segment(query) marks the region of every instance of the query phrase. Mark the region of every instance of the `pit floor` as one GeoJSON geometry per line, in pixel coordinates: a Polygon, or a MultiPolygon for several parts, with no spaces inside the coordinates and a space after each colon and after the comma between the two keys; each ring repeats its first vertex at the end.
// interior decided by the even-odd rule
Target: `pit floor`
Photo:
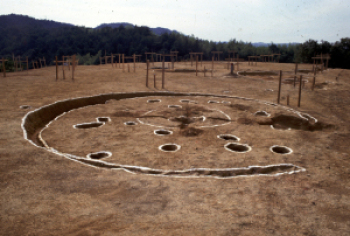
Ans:
{"type": "MultiPolygon", "coordinates": [[[[331,69],[317,73],[315,91],[311,91],[312,75],[302,74],[308,81],[302,89],[301,107],[297,108],[298,88],[289,83],[282,84],[281,104],[286,106],[288,94],[291,108],[310,114],[322,122],[336,126],[335,130],[319,131],[281,131],[277,134],[267,127],[235,124],[232,129],[220,128],[203,134],[190,141],[201,147],[201,153],[184,148],[177,154],[159,154],[157,147],[163,143],[154,134],[144,135],[135,144],[136,131],[145,132],[140,124],[131,128],[132,132],[124,126],[122,134],[111,128],[104,131],[108,135],[114,131],[114,140],[90,136],[92,144],[75,136],[69,138],[67,134],[74,131],[73,127],[65,128],[56,127],[56,135],[49,135],[55,127],[45,130],[48,140],[72,153],[84,155],[101,149],[92,149],[97,145],[108,146],[108,142],[121,141],[116,151],[120,153],[116,162],[161,168],[186,168],[191,166],[213,168],[240,167],[281,163],[292,163],[305,168],[305,172],[287,175],[242,177],[228,179],[163,177],[128,173],[124,171],[90,167],[36,147],[23,138],[22,119],[28,112],[59,100],[107,93],[149,91],[197,92],[251,98],[275,103],[277,99],[278,76],[230,76],[225,63],[221,62],[216,63],[213,78],[208,71],[205,78],[202,70],[212,68],[210,62],[199,65],[200,73],[166,72],[165,89],[161,89],[161,72],[156,70],[157,88],[153,88],[153,70],[150,71],[149,89],[145,85],[145,64],[137,64],[136,72],[128,72],[110,65],[96,66],[79,66],[75,72],[75,82],[71,81],[71,71],[65,70],[67,78],[63,81],[61,67],[59,73],[59,80],[55,82],[55,66],[24,72],[8,73],[6,78],[0,77],[1,116],[0,151],[0,196],[1,208],[0,235],[348,235],[350,230],[350,169],[349,148],[350,130],[349,120],[350,108],[350,70],[331,69]],[[213,137],[221,133],[231,133],[241,138],[241,142],[253,146],[253,150],[246,155],[226,152],[223,147],[226,142],[213,137]],[[265,150],[272,145],[284,145],[292,148],[294,152],[284,157],[265,150]],[[21,105],[30,105],[30,109],[20,109],[21,105]],[[132,147],[137,143],[141,144],[141,149],[132,147]],[[145,156],[145,145],[151,146],[145,156]],[[162,162],[162,156],[168,160],[162,162]],[[128,138],[129,133],[135,138],[128,138]]],[[[293,78],[294,64],[260,63],[255,67],[241,62],[239,70],[283,70],[283,79],[293,78]]],[[[131,109],[141,104],[135,100],[135,104],[113,104],[120,108],[131,109]]],[[[98,106],[91,118],[106,116],[98,106]]],[[[188,63],[176,63],[175,68],[196,68],[188,63]]],[[[183,137],[177,137],[177,141],[192,147],[183,137]]],[[[311,69],[312,65],[301,64],[298,69],[311,69]]],[[[157,106],[157,103],[146,104],[147,98],[143,98],[145,106],[157,106]]],[[[206,104],[217,108],[219,104],[206,104]]]]}

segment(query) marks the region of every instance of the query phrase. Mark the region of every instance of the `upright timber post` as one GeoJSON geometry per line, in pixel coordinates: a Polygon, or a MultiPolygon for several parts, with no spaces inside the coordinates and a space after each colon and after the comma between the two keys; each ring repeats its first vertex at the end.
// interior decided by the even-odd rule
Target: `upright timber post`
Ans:
{"type": "Polygon", "coordinates": [[[277,102],[279,105],[280,101],[281,88],[282,74],[282,70],[280,70],[279,83],[278,95],[277,102]]]}
{"type": "Polygon", "coordinates": [[[122,68],[124,72],[125,70],[124,64],[125,62],[125,56],[126,55],[122,54],[122,68]]]}
{"type": "Polygon", "coordinates": [[[146,65],[147,69],[146,76],[146,87],[148,87],[148,81],[149,67],[149,60],[147,60],[146,65]]]}
{"type": "Polygon", "coordinates": [[[133,56],[133,61],[134,69],[134,73],[136,71],[136,67],[135,63],[136,57],[134,53],[133,56]]]}
{"type": "Polygon", "coordinates": [[[120,56],[122,55],[118,54],[119,58],[119,63],[118,61],[119,66],[119,70],[121,67],[120,65],[121,61],[121,57],[120,56]]]}
{"type": "Polygon", "coordinates": [[[56,55],[55,59],[56,65],[56,82],[58,79],[58,60],[56,55]]]}
{"type": "Polygon", "coordinates": [[[239,56],[237,52],[237,72],[239,69],[239,56]]]}
{"type": "Polygon", "coordinates": [[[298,64],[296,63],[295,63],[295,69],[294,82],[294,87],[295,89],[296,81],[296,76],[298,68],[298,64]]]}
{"type": "Polygon", "coordinates": [[[313,81],[312,90],[314,90],[316,78],[316,68],[314,68],[314,76],[313,81]]]}
{"type": "Polygon", "coordinates": [[[113,59],[113,54],[111,54],[111,59],[112,67],[114,67],[113,61],[114,57],[113,59]]]}
{"type": "Polygon", "coordinates": [[[302,81],[302,75],[300,75],[299,90],[298,105],[298,107],[300,107],[301,99],[301,95],[302,81]]]}
{"type": "Polygon", "coordinates": [[[64,65],[64,55],[62,58],[62,66],[63,76],[63,80],[65,80],[65,76],[64,65]]]}
{"type": "Polygon", "coordinates": [[[196,55],[196,75],[197,77],[198,67],[198,55],[196,55]]]}
{"type": "Polygon", "coordinates": [[[162,89],[164,89],[165,79],[165,57],[163,54],[162,63],[162,89]]]}
{"type": "Polygon", "coordinates": [[[213,77],[214,63],[214,56],[212,56],[212,64],[211,77],[213,77]]]}

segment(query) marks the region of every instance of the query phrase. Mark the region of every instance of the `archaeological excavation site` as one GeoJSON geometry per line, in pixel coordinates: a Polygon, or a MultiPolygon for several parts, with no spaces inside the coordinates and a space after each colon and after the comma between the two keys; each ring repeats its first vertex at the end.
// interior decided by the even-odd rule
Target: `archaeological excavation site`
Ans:
{"type": "Polygon", "coordinates": [[[76,235],[347,235],[350,230],[350,141],[350,70],[328,68],[324,58],[313,64],[277,63],[278,54],[249,57],[247,61],[234,58],[227,61],[216,59],[221,52],[214,51],[212,60],[204,61],[200,52],[192,52],[188,61],[179,61],[175,54],[156,54],[159,60],[153,60],[153,54],[148,52],[146,61],[137,60],[137,55],[127,56],[118,54],[100,58],[100,65],[80,65],[74,56],[56,60],[53,64],[34,69],[4,73],[0,76],[2,109],[1,156],[1,235],[76,235]]]}

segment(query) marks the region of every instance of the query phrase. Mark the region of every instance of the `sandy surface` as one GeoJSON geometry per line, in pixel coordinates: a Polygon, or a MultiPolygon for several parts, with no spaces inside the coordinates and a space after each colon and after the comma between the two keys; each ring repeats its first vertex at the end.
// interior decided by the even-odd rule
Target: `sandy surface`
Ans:
{"type": "MultiPolygon", "coordinates": [[[[216,64],[213,78],[208,71],[205,78],[202,69],[211,67],[211,63],[204,63],[197,76],[192,72],[166,72],[165,89],[161,89],[161,72],[156,70],[157,88],[153,88],[153,71],[150,72],[149,89],[145,85],[145,64],[138,64],[135,73],[106,65],[102,66],[78,66],[73,83],[67,70],[65,81],[60,70],[59,81],[55,82],[55,67],[50,67],[28,72],[17,72],[0,79],[1,115],[0,119],[1,197],[0,235],[348,235],[350,228],[349,148],[350,128],[348,115],[350,111],[350,70],[331,69],[317,74],[315,90],[312,92],[312,74],[302,73],[305,83],[302,90],[301,108],[297,108],[298,86],[293,87],[294,65],[288,64],[258,63],[257,67],[240,64],[241,75],[246,71],[247,76],[231,76],[223,63],[216,64]],[[110,151],[112,156],[100,160],[117,165],[128,165],[164,170],[242,168],[250,166],[265,166],[289,163],[305,169],[305,172],[277,175],[255,175],[251,173],[237,177],[218,179],[211,175],[177,177],[142,173],[132,174],[121,169],[99,168],[71,160],[34,145],[24,138],[21,123],[27,113],[58,101],[79,97],[86,97],[110,93],[126,93],[140,91],[164,91],[209,94],[214,96],[156,96],[117,100],[110,100],[105,104],[83,107],[60,116],[41,132],[41,136],[49,148],[86,159],[88,154],[103,151],[110,151]],[[247,144],[252,150],[246,153],[229,152],[223,146],[231,141],[217,138],[221,134],[232,134],[239,138],[238,144],[247,144]],[[280,107],[265,103],[277,103],[278,75],[250,75],[249,71],[283,70],[283,80],[280,107]],[[97,117],[109,117],[110,121],[97,128],[85,129],[72,128],[77,124],[95,122],[97,117]],[[287,146],[293,150],[292,154],[282,155],[269,151],[272,145],[287,146]],[[182,147],[178,152],[161,152],[158,147],[168,143],[175,143],[182,147]],[[172,130],[172,135],[158,136],[153,133],[158,129],[172,130]],[[317,119],[317,126],[311,118],[305,123],[298,113],[311,116],[317,119]],[[266,111],[271,117],[258,117],[253,114],[258,111],[266,111]],[[181,117],[191,117],[189,124],[182,125],[181,117]],[[134,121],[137,125],[130,126],[124,125],[128,121],[134,121]],[[182,103],[180,99],[188,99],[196,103],[182,103]],[[168,105],[181,105],[181,108],[169,108],[168,105]],[[146,102],[150,99],[160,99],[160,102],[146,102]],[[30,105],[27,109],[19,108],[23,105],[30,105]],[[204,121],[193,117],[207,117],[204,121]],[[287,107],[287,95],[291,103],[287,107]],[[271,129],[271,123],[278,129],[271,129]],[[247,100],[235,97],[252,98],[247,100]],[[214,100],[220,103],[207,103],[214,100]]],[[[179,69],[193,69],[189,63],[179,63],[174,66],[179,69]]],[[[311,69],[313,65],[299,65],[299,69],[311,69]]]]}

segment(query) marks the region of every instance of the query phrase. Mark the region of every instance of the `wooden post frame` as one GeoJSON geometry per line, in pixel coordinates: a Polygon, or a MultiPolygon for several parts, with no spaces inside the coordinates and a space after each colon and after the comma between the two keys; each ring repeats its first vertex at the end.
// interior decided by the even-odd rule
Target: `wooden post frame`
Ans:
{"type": "Polygon", "coordinates": [[[302,75],[300,75],[299,91],[298,103],[298,107],[300,107],[301,99],[301,95],[302,81],[302,75]]]}
{"type": "Polygon", "coordinates": [[[147,69],[146,74],[146,87],[148,87],[148,81],[149,67],[149,60],[147,60],[146,63],[146,69],[147,67],[146,71],[147,69]]]}
{"type": "Polygon", "coordinates": [[[165,55],[163,55],[162,62],[162,89],[164,89],[165,83],[165,55]]]}
{"type": "Polygon", "coordinates": [[[282,70],[280,70],[279,81],[278,95],[277,102],[279,105],[280,101],[281,88],[282,80],[282,70]]]}

